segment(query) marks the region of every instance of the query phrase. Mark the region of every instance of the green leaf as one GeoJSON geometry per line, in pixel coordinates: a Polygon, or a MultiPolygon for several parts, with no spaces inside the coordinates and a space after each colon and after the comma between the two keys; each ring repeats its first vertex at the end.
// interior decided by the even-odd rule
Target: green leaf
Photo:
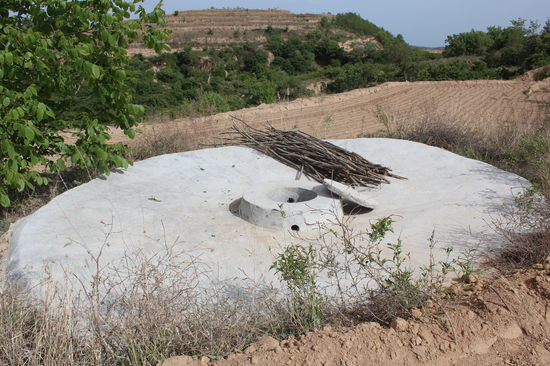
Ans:
{"type": "Polygon", "coordinates": [[[9,144],[7,149],[7,153],[9,158],[12,159],[15,157],[15,152],[13,146],[10,144],[9,144]]]}
{"type": "Polygon", "coordinates": [[[135,135],[135,131],[132,129],[128,129],[124,131],[127,136],[131,139],[134,139],[135,135]]]}
{"type": "Polygon", "coordinates": [[[92,74],[94,77],[94,78],[98,79],[100,75],[100,70],[98,66],[94,64],[92,66],[92,74]]]}
{"type": "Polygon", "coordinates": [[[124,70],[116,70],[116,74],[117,78],[121,81],[124,81],[126,78],[126,74],[124,70]]]}
{"type": "Polygon", "coordinates": [[[19,192],[23,191],[23,190],[25,187],[25,181],[22,179],[21,179],[17,181],[16,186],[17,184],[17,189],[19,192]]]}
{"type": "Polygon", "coordinates": [[[38,157],[35,155],[31,153],[31,164],[32,166],[36,165],[39,161],[38,157]]]}
{"type": "Polygon", "coordinates": [[[3,193],[1,193],[0,196],[0,204],[4,207],[5,207],[9,206],[10,202],[10,200],[7,194],[3,193]]]}
{"type": "Polygon", "coordinates": [[[13,64],[13,54],[9,52],[5,54],[5,58],[6,62],[7,63],[11,65],[13,64]]]}
{"type": "Polygon", "coordinates": [[[37,109],[37,117],[38,121],[41,121],[43,119],[44,113],[44,109],[40,108],[40,105],[37,109]]]}
{"type": "Polygon", "coordinates": [[[34,138],[34,133],[31,128],[25,127],[25,135],[27,139],[32,141],[34,138]]]}
{"type": "Polygon", "coordinates": [[[109,36],[110,36],[109,32],[106,29],[101,32],[101,40],[106,43],[109,41],[109,36]]]}
{"type": "Polygon", "coordinates": [[[155,42],[154,47],[155,52],[157,53],[161,53],[163,48],[163,44],[160,42],[155,42]]]}
{"type": "Polygon", "coordinates": [[[4,97],[3,102],[4,107],[7,107],[10,103],[10,99],[8,97],[4,97]]]}
{"type": "Polygon", "coordinates": [[[60,158],[60,159],[57,160],[56,165],[59,170],[62,171],[66,170],[66,166],[64,160],[60,158]]]}
{"type": "Polygon", "coordinates": [[[105,161],[105,159],[106,161],[108,156],[106,152],[101,149],[97,149],[96,151],[96,155],[101,159],[105,161]]]}

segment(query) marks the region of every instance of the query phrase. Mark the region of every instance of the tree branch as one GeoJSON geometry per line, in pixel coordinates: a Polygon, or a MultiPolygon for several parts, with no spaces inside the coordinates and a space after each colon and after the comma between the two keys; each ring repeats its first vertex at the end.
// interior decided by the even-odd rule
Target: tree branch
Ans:
{"type": "Polygon", "coordinates": [[[22,15],[26,0],[22,0],[21,3],[21,5],[16,19],[15,26],[17,28],[19,24],[18,24],[21,18],[21,14],[22,15]]]}

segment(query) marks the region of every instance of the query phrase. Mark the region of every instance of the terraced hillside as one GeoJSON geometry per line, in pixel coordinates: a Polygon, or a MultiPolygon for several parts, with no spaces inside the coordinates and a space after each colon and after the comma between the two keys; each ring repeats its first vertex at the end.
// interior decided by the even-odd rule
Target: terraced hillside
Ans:
{"type": "MultiPolygon", "coordinates": [[[[264,33],[268,26],[284,30],[284,33],[297,35],[304,37],[311,31],[317,28],[318,24],[324,16],[332,20],[332,14],[294,14],[286,10],[212,9],[207,10],[199,10],[179,11],[165,16],[166,23],[165,27],[172,29],[172,33],[169,42],[174,50],[179,50],[186,46],[190,45],[201,49],[205,46],[212,47],[221,47],[233,42],[240,43],[248,41],[252,43],[262,43],[266,41],[264,33]]],[[[142,44],[136,43],[129,48],[129,54],[143,53],[145,55],[153,54],[152,50],[144,49],[142,44]]]]}

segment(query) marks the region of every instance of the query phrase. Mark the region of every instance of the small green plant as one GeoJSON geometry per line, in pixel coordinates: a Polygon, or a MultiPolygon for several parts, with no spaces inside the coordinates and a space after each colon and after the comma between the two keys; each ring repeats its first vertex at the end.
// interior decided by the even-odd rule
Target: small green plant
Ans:
{"type": "Polygon", "coordinates": [[[326,138],[327,134],[327,131],[330,126],[334,121],[332,114],[328,114],[323,117],[323,125],[325,130],[324,134],[324,138],[326,138]]]}
{"type": "Polygon", "coordinates": [[[289,309],[296,326],[302,331],[319,328],[323,320],[323,297],[319,294],[316,281],[317,275],[322,267],[316,257],[315,252],[311,244],[307,247],[303,247],[298,245],[293,245],[286,247],[283,253],[279,254],[277,258],[270,268],[280,275],[282,281],[288,289],[290,294],[289,309]]]}
{"type": "MultiPolygon", "coordinates": [[[[394,233],[393,220],[389,215],[371,223],[369,231],[354,234],[347,221],[339,221],[339,230],[329,229],[315,244],[315,248],[318,253],[316,267],[318,273],[321,269],[331,278],[330,282],[335,286],[339,298],[341,314],[356,314],[360,312],[372,314],[364,319],[386,323],[396,316],[408,316],[411,309],[437,297],[437,293],[442,291],[445,280],[450,273],[456,274],[460,280],[458,286],[462,286],[468,277],[475,273],[473,263],[474,249],[465,250],[458,258],[451,259],[452,247],[443,248],[446,254],[446,258],[437,262],[434,258],[433,251],[437,243],[434,230],[429,238],[430,262],[426,267],[421,267],[416,271],[410,267],[410,253],[406,251],[400,238],[393,242],[384,243],[387,233],[394,233]]],[[[334,286],[326,292],[334,293],[334,286]]]]}
{"type": "Polygon", "coordinates": [[[177,10],[173,12],[173,14],[174,16],[178,16],[179,15],[179,11],[177,10]]]}
{"type": "Polygon", "coordinates": [[[283,209],[283,205],[284,205],[282,202],[281,204],[277,204],[278,208],[279,209],[272,209],[272,211],[279,212],[284,219],[286,216],[286,214],[284,210],[283,209]]]}
{"type": "Polygon", "coordinates": [[[544,124],[534,133],[528,133],[522,136],[516,145],[506,150],[506,157],[510,165],[521,167],[519,174],[523,176],[538,187],[542,191],[546,191],[550,186],[550,151],[550,140],[548,136],[548,125],[544,124]]]}
{"type": "Polygon", "coordinates": [[[0,235],[4,234],[9,228],[10,225],[8,220],[4,218],[1,218],[0,221],[0,235]]]}
{"type": "Polygon", "coordinates": [[[453,247],[444,247],[443,249],[446,254],[446,260],[435,262],[433,251],[437,243],[435,239],[435,228],[428,239],[429,243],[429,262],[428,266],[420,266],[420,275],[417,283],[422,286],[426,290],[429,295],[436,293],[443,290],[443,283],[449,273],[453,272],[455,270],[450,259],[450,256],[454,250],[453,247]]]}
{"type": "Polygon", "coordinates": [[[536,73],[535,78],[536,81],[540,81],[545,79],[549,77],[550,77],[550,70],[546,69],[548,70],[543,70],[536,73]]]}

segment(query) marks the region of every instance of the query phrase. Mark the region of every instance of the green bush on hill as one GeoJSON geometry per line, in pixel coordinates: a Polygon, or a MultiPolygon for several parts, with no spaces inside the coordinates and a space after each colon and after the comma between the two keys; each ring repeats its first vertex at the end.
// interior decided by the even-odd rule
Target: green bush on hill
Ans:
{"type": "MultiPolygon", "coordinates": [[[[490,27],[487,32],[473,31],[447,37],[447,46],[443,56],[409,46],[402,35],[395,36],[353,13],[337,14],[331,22],[326,21],[302,39],[296,34],[268,26],[264,32],[267,38],[266,45],[234,44],[218,50],[206,48],[202,51],[194,51],[187,45],[182,52],[166,53],[148,58],[138,55],[133,57],[126,71],[135,78],[126,82],[134,91],[136,103],[142,104],[150,111],[172,110],[170,115],[199,114],[231,110],[311,95],[305,84],[320,79],[329,79],[328,93],[336,93],[390,81],[494,79],[509,79],[524,71],[550,64],[550,33],[538,35],[534,26],[526,29],[524,20],[514,21],[510,28],[490,27]],[[342,35],[335,33],[338,28],[362,37],[375,36],[383,47],[372,44],[358,45],[347,53],[338,42],[342,35]],[[204,98],[212,100],[208,108],[203,105],[204,98]]],[[[83,84],[81,95],[86,96],[91,94],[83,84]]],[[[83,105],[89,106],[89,102],[82,101],[83,105]]]]}

